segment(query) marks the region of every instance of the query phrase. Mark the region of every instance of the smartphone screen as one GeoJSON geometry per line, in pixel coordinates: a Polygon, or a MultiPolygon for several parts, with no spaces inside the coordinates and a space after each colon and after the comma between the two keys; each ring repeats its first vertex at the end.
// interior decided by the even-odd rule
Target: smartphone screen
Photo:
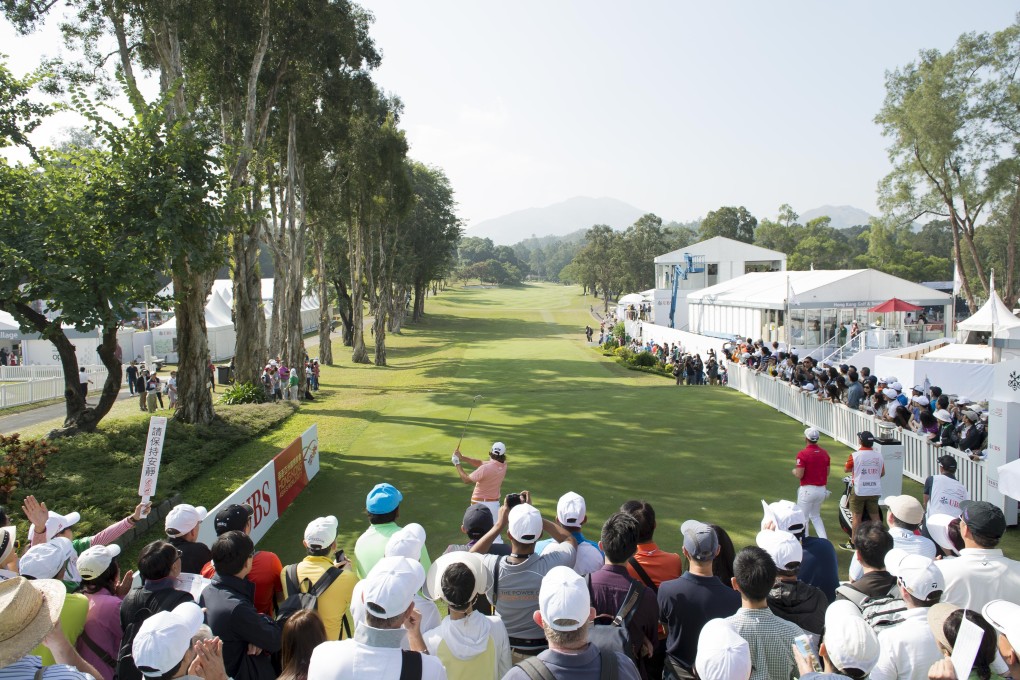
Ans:
{"type": "Polygon", "coordinates": [[[809,636],[805,635],[801,635],[793,639],[798,650],[804,657],[810,661],[811,665],[815,672],[820,672],[822,671],[817,654],[814,651],[809,636]]]}

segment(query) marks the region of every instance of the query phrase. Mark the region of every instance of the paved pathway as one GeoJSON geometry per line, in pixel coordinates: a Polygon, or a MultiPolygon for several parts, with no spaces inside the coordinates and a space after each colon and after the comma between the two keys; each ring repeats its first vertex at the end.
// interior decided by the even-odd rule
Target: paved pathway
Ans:
{"type": "MultiPolygon", "coordinates": [[[[63,418],[66,412],[65,402],[61,401],[57,403],[46,405],[5,416],[0,416],[0,433],[8,434],[20,431],[28,427],[34,426],[47,421],[63,418]]],[[[133,396],[125,386],[118,396],[118,402],[133,396]]],[[[93,400],[92,405],[96,404],[93,400]]]]}

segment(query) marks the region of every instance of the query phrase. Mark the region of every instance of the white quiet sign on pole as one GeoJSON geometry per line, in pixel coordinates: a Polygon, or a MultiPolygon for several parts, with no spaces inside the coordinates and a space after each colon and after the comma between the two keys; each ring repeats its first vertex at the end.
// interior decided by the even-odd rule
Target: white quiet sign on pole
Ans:
{"type": "Polygon", "coordinates": [[[142,497],[142,503],[148,503],[155,492],[166,430],[167,417],[151,417],[146,445],[143,457],[143,461],[138,494],[142,497]]]}

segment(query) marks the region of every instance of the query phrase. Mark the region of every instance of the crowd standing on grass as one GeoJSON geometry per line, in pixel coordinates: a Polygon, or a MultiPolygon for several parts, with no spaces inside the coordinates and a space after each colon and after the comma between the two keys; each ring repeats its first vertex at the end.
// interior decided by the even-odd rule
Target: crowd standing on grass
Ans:
{"type": "MultiPolygon", "coordinates": [[[[143,547],[132,569],[121,563],[118,539],[149,510],[147,504],[94,536],[76,536],[79,512],[60,514],[29,495],[21,508],[30,528],[23,545],[5,512],[0,518],[0,678],[271,680],[366,678],[373,680],[529,680],[603,678],[630,680],[917,679],[958,677],[950,657],[959,640],[966,640],[966,678],[1020,677],[1020,565],[997,547],[1007,528],[1003,512],[990,503],[968,500],[955,476],[955,458],[945,455],[925,487],[923,502],[909,496],[888,497],[884,517],[874,492],[885,470],[870,433],[859,433],[859,449],[847,460],[852,518],[844,527],[853,556],[849,573],[839,574],[835,549],[821,517],[831,463],[815,429],[808,428],[792,469],[799,486],[796,500],[763,501],[763,516],[735,529],[756,533],[755,544],[737,549],[710,509],[680,520],[680,554],[661,549],[656,542],[657,519],[670,500],[629,499],[601,522],[591,520],[583,494],[568,489],[557,499],[555,516],[543,516],[530,492],[501,493],[509,469],[507,445],[494,442],[485,461],[467,457],[457,448],[451,459],[460,480],[474,485],[459,531],[466,537],[432,561],[425,544],[427,517],[402,517],[403,493],[387,481],[374,485],[365,496],[366,523],[349,556],[337,541],[340,521],[334,514],[316,517],[293,539],[306,556],[289,566],[251,541],[253,508],[235,503],[211,515],[204,507],[179,503],[164,518],[165,537],[143,547]],[[213,522],[216,538],[209,546],[198,540],[202,523],[213,522]]],[[[458,528],[430,525],[428,530],[454,536],[458,528]]]]}

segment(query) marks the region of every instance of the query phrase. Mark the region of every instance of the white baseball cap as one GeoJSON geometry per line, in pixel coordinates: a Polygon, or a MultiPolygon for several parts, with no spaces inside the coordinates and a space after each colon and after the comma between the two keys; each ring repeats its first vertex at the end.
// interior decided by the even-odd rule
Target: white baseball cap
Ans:
{"type": "Polygon", "coordinates": [[[793,534],[786,531],[778,530],[773,531],[763,530],[758,533],[756,539],[757,545],[768,553],[772,558],[778,569],[788,571],[799,565],[803,559],[803,549],[800,543],[793,534]]]}
{"type": "MultiPolygon", "coordinates": [[[[442,588],[443,578],[448,568],[454,564],[464,564],[474,576],[473,598],[485,592],[492,586],[492,572],[485,568],[481,555],[462,551],[458,551],[443,554],[432,563],[427,574],[423,594],[431,600],[441,599],[450,604],[442,588]]],[[[451,603],[458,606],[468,603],[451,603]]]]}
{"type": "Polygon", "coordinates": [[[172,610],[157,612],[142,622],[132,644],[132,655],[136,666],[144,677],[161,677],[179,666],[185,657],[194,637],[203,623],[202,609],[195,602],[187,602],[179,605],[172,610]]]}
{"type": "Polygon", "coordinates": [[[425,581],[425,572],[420,562],[405,557],[393,556],[383,558],[375,565],[364,582],[361,594],[367,613],[382,619],[388,619],[404,613],[412,603],[415,593],[422,588],[425,581]]]}
{"type": "Polygon", "coordinates": [[[894,548],[886,554],[885,563],[887,571],[898,578],[901,585],[914,597],[920,600],[926,600],[933,592],[945,590],[945,579],[933,560],[922,555],[908,553],[900,548],[894,548]]]}
{"type": "Polygon", "coordinates": [[[590,596],[585,579],[567,566],[556,566],[543,577],[539,592],[539,607],[544,624],[557,631],[573,631],[579,629],[588,622],[591,612],[590,596]]]}
{"type": "Polygon", "coordinates": [[[819,432],[816,428],[810,427],[804,430],[804,435],[805,439],[813,442],[817,442],[821,436],[819,432]]]}
{"type": "Polygon", "coordinates": [[[922,406],[928,406],[930,402],[929,398],[923,395],[914,397],[913,401],[918,404],[922,406]]]}
{"type": "Polygon", "coordinates": [[[750,677],[752,666],[748,642],[742,637],[722,618],[709,620],[702,629],[699,637],[695,662],[695,668],[700,680],[746,680],[750,677]]]}
{"type": "Polygon", "coordinates": [[[926,527],[932,540],[941,548],[948,553],[955,555],[959,555],[959,550],[952,542],[949,535],[949,526],[954,521],[959,521],[959,518],[945,513],[938,513],[927,518],[926,527]]]}
{"type": "Polygon", "coordinates": [[[36,545],[30,548],[21,558],[19,562],[19,571],[22,576],[27,576],[36,579],[54,579],[66,565],[68,561],[67,551],[64,542],[71,543],[67,538],[58,537],[49,542],[36,545]]]}
{"type": "Polygon", "coordinates": [[[896,381],[895,381],[889,386],[898,392],[902,392],[903,388],[903,386],[900,382],[896,381]]]}
{"type": "Polygon", "coordinates": [[[879,642],[873,630],[864,619],[856,605],[846,600],[839,600],[829,605],[825,614],[825,635],[824,642],[828,657],[837,670],[858,669],[867,674],[874,668],[878,661],[880,652],[879,642]]]}
{"type": "Polygon", "coordinates": [[[948,410],[942,409],[938,409],[934,411],[933,416],[938,420],[945,422],[952,422],[952,417],[948,410]]]}
{"type": "Polygon", "coordinates": [[[502,442],[494,442],[491,447],[490,453],[499,456],[506,455],[506,445],[502,442]]]}
{"type": "Polygon", "coordinates": [[[898,392],[894,389],[890,387],[888,387],[882,390],[882,395],[889,399],[894,399],[898,396],[898,392]]]}
{"type": "Polygon", "coordinates": [[[530,504],[520,503],[511,509],[508,516],[508,530],[511,536],[520,543],[530,544],[536,542],[542,534],[543,524],[540,512],[530,504]]]}
{"type": "Polygon", "coordinates": [[[311,521],[306,527],[304,534],[304,540],[310,549],[322,549],[327,548],[336,540],[338,528],[338,519],[334,516],[318,517],[311,521]]]}
{"type": "Polygon", "coordinates": [[[886,497],[886,504],[897,519],[909,524],[920,524],[924,518],[924,509],[917,499],[908,495],[900,495],[886,497]]]}
{"type": "Polygon", "coordinates": [[[581,526],[586,516],[586,504],[584,498],[578,494],[571,491],[560,497],[557,506],[557,518],[562,526],[576,528],[581,526]]]}
{"type": "Polygon", "coordinates": [[[894,376],[890,375],[884,380],[890,384],[897,383],[898,379],[894,376]]]}
{"type": "Polygon", "coordinates": [[[582,577],[600,570],[605,564],[604,556],[600,549],[590,543],[585,541],[578,544],[576,551],[576,557],[573,568],[576,573],[582,577]]]}
{"type": "MultiPolygon", "coordinates": [[[[62,531],[76,524],[80,521],[81,517],[78,512],[72,512],[66,515],[62,515],[53,511],[49,511],[46,526],[46,540],[48,541],[62,531]]],[[[31,542],[35,533],[34,530],[34,525],[30,525],[28,536],[29,542],[31,542]]]]}
{"type": "Polygon", "coordinates": [[[83,580],[92,580],[99,577],[107,570],[114,559],[121,554],[121,547],[115,543],[107,545],[99,545],[91,547],[80,554],[77,559],[77,568],[83,580]]]}
{"type": "Polygon", "coordinates": [[[183,503],[173,507],[167,515],[165,521],[165,532],[172,537],[178,536],[189,533],[203,521],[207,518],[208,513],[205,507],[199,506],[198,507],[183,503]]]}
{"type": "Polygon", "coordinates": [[[426,534],[424,529],[420,524],[411,523],[394,533],[387,542],[384,553],[388,557],[396,556],[419,560],[421,552],[426,540],[426,534]]]}
{"type": "Polygon", "coordinates": [[[764,530],[764,524],[770,521],[774,522],[776,530],[798,533],[804,529],[806,521],[803,511],[797,504],[787,500],[782,500],[769,504],[762,500],[764,515],[762,523],[764,530]]]}
{"type": "Polygon", "coordinates": [[[994,600],[987,603],[981,611],[982,616],[1000,633],[1005,636],[1014,650],[1020,653],[1020,604],[1004,600],[994,600]]]}

